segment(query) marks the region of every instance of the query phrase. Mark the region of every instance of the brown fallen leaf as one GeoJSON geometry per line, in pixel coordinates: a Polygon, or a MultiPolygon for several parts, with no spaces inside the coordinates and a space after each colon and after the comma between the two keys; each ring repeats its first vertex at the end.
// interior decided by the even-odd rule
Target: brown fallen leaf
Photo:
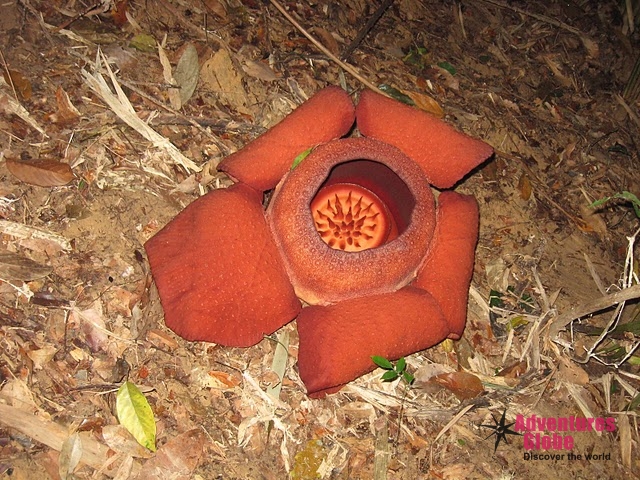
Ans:
{"type": "Polygon", "coordinates": [[[563,358],[560,358],[559,371],[559,376],[562,380],[578,385],[587,385],[589,382],[589,376],[587,372],[581,367],[577,364],[563,358]]]}
{"type": "Polygon", "coordinates": [[[339,55],[339,47],[336,39],[332,36],[330,32],[323,28],[319,27],[314,27],[312,30],[313,33],[319,37],[321,42],[329,51],[335,55],[339,55]]]}
{"type": "Polygon", "coordinates": [[[227,12],[225,7],[223,3],[218,0],[204,0],[203,2],[207,9],[216,15],[223,19],[227,19],[227,12]]]}
{"type": "Polygon", "coordinates": [[[180,87],[178,91],[180,100],[180,106],[186,104],[195,91],[199,78],[199,69],[200,69],[198,53],[196,47],[192,44],[188,44],[184,49],[173,74],[173,76],[178,86],[180,87]]]}
{"type": "Polygon", "coordinates": [[[520,197],[527,202],[530,198],[532,193],[532,186],[531,182],[528,177],[524,172],[520,177],[518,184],[518,188],[520,192],[520,197]]]}
{"type": "Polygon", "coordinates": [[[205,439],[204,432],[200,429],[192,429],[177,436],[169,441],[159,449],[154,457],[146,461],[142,467],[140,475],[136,477],[139,480],[150,480],[171,478],[177,480],[187,480],[192,478],[193,472],[198,465],[202,456],[205,439]]]}
{"type": "Polygon", "coordinates": [[[228,373],[220,371],[209,371],[208,373],[210,377],[214,380],[214,384],[219,384],[219,388],[223,389],[234,388],[240,384],[240,380],[234,376],[228,373]]]}
{"type": "Polygon", "coordinates": [[[584,223],[585,224],[579,226],[585,233],[594,232],[600,235],[604,236],[608,232],[608,228],[606,223],[600,214],[596,212],[591,208],[587,206],[580,206],[580,216],[584,223]]]}
{"type": "Polygon", "coordinates": [[[112,8],[111,13],[114,22],[118,27],[122,27],[128,22],[127,18],[128,0],[119,0],[115,2],[115,8],[112,8]]]}
{"type": "Polygon", "coordinates": [[[14,70],[5,70],[3,73],[4,80],[9,84],[14,86],[13,87],[21,100],[29,101],[32,95],[32,87],[29,79],[25,77],[22,73],[14,70]]]}
{"type": "Polygon", "coordinates": [[[168,334],[158,329],[150,329],[147,333],[147,340],[152,344],[158,348],[165,348],[171,350],[178,348],[178,342],[174,339],[168,334]]]}
{"type": "Polygon", "coordinates": [[[116,452],[126,454],[138,458],[149,458],[153,456],[153,453],[149,452],[146,448],[139,444],[124,426],[120,425],[107,425],[102,428],[102,437],[109,448],[116,452]]]}
{"type": "Polygon", "coordinates": [[[43,187],[62,186],[69,184],[75,177],[69,165],[64,163],[51,160],[40,160],[27,162],[21,161],[6,160],[7,169],[18,179],[26,183],[43,187]]]}
{"type": "Polygon", "coordinates": [[[527,361],[522,361],[520,362],[516,362],[502,369],[497,375],[503,377],[510,379],[515,379],[526,373],[527,369],[527,361]]]}
{"type": "Polygon", "coordinates": [[[30,281],[47,276],[52,272],[52,268],[48,266],[42,265],[30,259],[11,252],[0,252],[0,278],[7,280],[13,280],[30,281]]]}
{"type": "Polygon", "coordinates": [[[247,60],[242,67],[246,74],[258,79],[271,82],[272,81],[278,80],[278,76],[269,66],[264,63],[257,61],[251,60],[247,60]]]}
{"type": "Polygon", "coordinates": [[[65,125],[70,125],[75,123],[80,119],[81,115],[77,108],[72,103],[66,91],[59,86],[56,92],[56,97],[57,111],[47,116],[47,119],[54,123],[65,125]]]}
{"type": "Polygon", "coordinates": [[[458,399],[462,400],[474,398],[484,392],[484,388],[479,378],[472,374],[464,372],[454,372],[438,375],[431,380],[451,391],[458,399]]]}
{"type": "Polygon", "coordinates": [[[422,93],[411,91],[405,92],[414,102],[417,107],[439,118],[444,118],[444,111],[437,101],[430,96],[422,93]]]}

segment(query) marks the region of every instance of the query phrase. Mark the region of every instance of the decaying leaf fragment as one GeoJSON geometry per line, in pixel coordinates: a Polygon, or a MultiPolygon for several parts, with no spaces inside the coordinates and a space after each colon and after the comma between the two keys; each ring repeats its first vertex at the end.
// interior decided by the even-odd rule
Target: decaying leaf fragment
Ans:
{"type": "Polygon", "coordinates": [[[15,177],[24,182],[30,184],[43,187],[63,186],[68,184],[73,181],[75,177],[69,165],[65,163],[59,162],[52,160],[40,160],[28,162],[20,161],[7,160],[6,163],[7,168],[15,177]]]}
{"type": "Polygon", "coordinates": [[[161,480],[169,478],[177,480],[188,480],[193,478],[193,473],[200,462],[203,452],[203,447],[205,443],[205,435],[202,429],[192,429],[181,434],[170,440],[158,450],[157,454],[145,462],[139,475],[135,478],[138,480],[161,480]]]}
{"type": "Polygon", "coordinates": [[[0,253],[0,278],[7,280],[13,280],[30,281],[47,276],[51,273],[52,268],[48,266],[42,265],[28,258],[12,252],[6,251],[0,253]]]}
{"type": "Polygon", "coordinates": [[[192,96],[196,88],[199,77],[199,63],[198,52],[193,44],[189,44],[184,50],[179,60],[174,73],[174,77],[177,84],[180,88],[179,93],[181,105],[184,105],[192,96]]]}
{"type": "Polygon", "coordinates": [[[462,400],[474,398],[484,392],[484,388],[479,378],[472,374],[464,372],[451,372],[438,375],[431,380],[451,391],[455,396],[462,400]]]}

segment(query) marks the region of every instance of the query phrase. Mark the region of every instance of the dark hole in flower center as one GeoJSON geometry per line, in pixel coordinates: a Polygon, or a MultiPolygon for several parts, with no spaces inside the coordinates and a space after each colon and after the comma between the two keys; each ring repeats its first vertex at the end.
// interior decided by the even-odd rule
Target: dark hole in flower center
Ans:
{"type": "Polygon", "coordinates": [[[379,162],[368,160],[354,160],[336,165],[313,198],[310,207],[316,229],[325,243],[334,249],[355,252],[377,247],[386,244],[404,232],[408,225],[416,201],[406,184],[393,170],[379,162]]]}

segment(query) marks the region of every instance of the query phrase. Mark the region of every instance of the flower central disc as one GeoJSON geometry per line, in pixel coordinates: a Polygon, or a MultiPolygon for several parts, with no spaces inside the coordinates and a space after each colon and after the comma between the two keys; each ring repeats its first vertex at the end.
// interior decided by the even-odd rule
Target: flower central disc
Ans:
{"type": "Polygon", "coordinates": [[[352,252],[360,251],[380,246],[387,241],[394,222],[386,206],[377,195],[362,186],[346,183],[336,183],[320,189],[312,201],[310,206],[316,229],[325,243],[334,249],[352,252]]]}

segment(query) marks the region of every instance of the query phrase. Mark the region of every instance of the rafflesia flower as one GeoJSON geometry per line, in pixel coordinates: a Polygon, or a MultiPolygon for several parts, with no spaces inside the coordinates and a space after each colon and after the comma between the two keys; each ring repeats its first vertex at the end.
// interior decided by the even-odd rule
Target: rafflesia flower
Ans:
{"type": "Polygon", "coordinates": [[[478,208],[474,198],[446,190],[439,195],[437,205],[430,185],[447,190],[492,154],[491,146],[457,131],[436,118],[371,91],[362,92],[356,109],[347,93],[336,87],[324,88],[269,131],[222,161],[219,167],[237,182],[229,188],[214,190],[195,201],[145,244],[168,327],[187,340],[214,342],[226,346],[249,347],[297,317],[299,340],[298,369],[310,397],[322,397],[374,368],[372,354],[394,359],[431,347],[447,338],[458,339],[464,330],[468,293],[478,232],[478,208]],[[310,154],[295,168],[291,166],[300,153],[312,149],[310,154]],[[351,131],[355,119],[361,137],[342,138],[351,131]],[[274,190],[265,212],[263,205],[263,192],[274,190]]]}

